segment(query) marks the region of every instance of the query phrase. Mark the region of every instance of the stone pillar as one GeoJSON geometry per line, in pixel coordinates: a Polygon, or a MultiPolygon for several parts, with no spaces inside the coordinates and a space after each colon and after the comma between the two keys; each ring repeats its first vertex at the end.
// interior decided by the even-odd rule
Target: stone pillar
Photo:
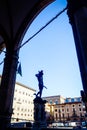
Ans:
{"type": "Polygon", "coordinates": [[[46,117],[45,106],[46,100],[42,100],[42,98],[38,97],[37,96],[34,100],[34,123],[33,130],[40,130],[41,128],[45,128],[47,126],[46,121],[46,117]]]}
{"type": "Polygon", "coordinates": [[[4,60],[4,65],[2,77],[0,88],[0,130],[6,130],[7,126],[8,128],[11,120],[11,117],[13,111],[12,108],[13,103],[14,89],[15,87],[16,73],[18,61],[18,55],[16,51],[10,51],[8,52],[7,50],[6,56],[4,60]]]}
{"type": "Polygon", "coordinates": [[[79,64],[81,75],[83,86],[84,92],[87,97],[87,0],[67,0],[67,6],[68,8],[67,13],[69,17],[70,23],[72,27],[74,37],[75,41],[76,49],[78,58],[79,64]]]}

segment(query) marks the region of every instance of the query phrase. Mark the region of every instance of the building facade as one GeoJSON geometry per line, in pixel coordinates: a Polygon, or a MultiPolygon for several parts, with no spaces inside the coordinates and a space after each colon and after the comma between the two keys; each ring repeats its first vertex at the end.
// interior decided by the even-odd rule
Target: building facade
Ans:
{"type": "Polygon", "coordinates": [[[30,121],[28,120],[33,121],[34,119],[34,103],[33,105],[34,93],[37,92],[33,89],[22,84],[18,83],[16,83],[15,86],[14,96],[13,103],[13,108],[12,121],[11,119],[12,122],[23,121],[30,121]]]}
{"type": "Polygon", "coordinates": [[[60,121],[58,122],[65,121],[80,121],[85,120],[85,113],[86,115],[85,107],[82,101],[81,97],[71,98],[63,98],[63,97],[59,95],[60,96],[53,96],[45,97],[42,99],[47,100],[48,105],[50,109],[50,116],[54,118],[51,118],[55,121],[60,121]]]}

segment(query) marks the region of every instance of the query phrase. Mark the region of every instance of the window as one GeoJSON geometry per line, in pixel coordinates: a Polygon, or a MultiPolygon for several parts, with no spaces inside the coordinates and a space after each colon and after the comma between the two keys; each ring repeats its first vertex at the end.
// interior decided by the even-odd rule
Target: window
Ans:
{"type": "Polygon", "coordinates": [[[27,111],[27,109],[24,110],[27,111]]]}
{"type": "Polygon", "coordinates": [[[25,92],[22,93],[25,94],[25,92]]]}
{"type": "Polygon", "coordinates": [[[80,102],[81,100],[81,98],[77,98],[77,101],[80,102]]]}
{"type": "Polygon", "coordinates": [[[64,117],[64,112],[62,115],[63,119],[64,117]]]}
{"type": "Polygon", "coordinates": [[[76,111],[74,107],[72,110],[74,113],[76,111]]]}
{"type": "Polygon", "coordinates": [[[55,109],[55,112],[57,112],[57,109],[55,109]]]}
{"type": "Polygon", "coordinates": [[[82,117],[82,113],[80,113],[80,117],[82,117]]]}
{"type": "Polygon", "coordinates": [[[68,103],[68,99],[66,99],[65,102],[68,103]]]}
{"type": "Polygon", "coordinates": [[[17,109],[18,110],[20,110],[19,106],[17,109]]]}
{"type": "Polygon", "coordinates": [[[61,113],[61,112],[60,108],[58,112],[61,113]]]}
{"type": "Polygon", "coordinates": [[[73,99],[72,97],[71,102],[74,102],[74,98],[73,99]]]}
{"type": "Polygon", "coordinates": [[[56,99],[55,104],[58,104],[58,100],[57,101],[56,99]]]}
{"type": "Polygon", "coordinates": [[[69,112],[69,109],[67,107],[67,112],[69,112]]]}
{"type": "Polygon", "coordinates": [[[67,116],[69,119],[69,112],[67,116]]]}
{"type": "Polygon", "coordinates": [[[20,99],[19,97],[18,101],[22,100],[20,99]]]}
{"type": "Polygon", "coordinates": [[[55,117],[56,122],[58,119],[58,114],[56,112],[55,117]]]}
{"type": "Polygon", "coordinates": [[[23,108],[21,108],[21,111],[23,111],[23,108]]]}
{"type": "Polygon", "coordinates": [[[52,100],[50,100],[50,104],[52,104],[52,100]]]}
{"type": "Polygon", "coordinates": [[[71,102],[71,98],[69,98],[65,100],[66,103],[71,102]]]}
{"type": "Polygon", "coordinates": [[[81,111],[81,108],[79,108],[79,111],[81,111]]]}
{"type": "Polygon", "coordinates": [[[75,105],[72,105],[72,107],[75,107],[75,105]]]}

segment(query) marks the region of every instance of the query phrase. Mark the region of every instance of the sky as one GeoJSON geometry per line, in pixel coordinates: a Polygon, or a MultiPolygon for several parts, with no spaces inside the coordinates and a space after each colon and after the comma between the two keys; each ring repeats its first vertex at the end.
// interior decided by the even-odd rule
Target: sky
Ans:
{"type": "MultiPolygon", "coordinates": [[[[75,45],[72,29],[71,24],[70,26],[69,20],[67,15],[67,11],[65,11],[56,19],[43,30],[36,36],[20,49],[19,60],[20,63],[21,61],[22,71],[22,76],[18,75],[17,73],[16,80],[16,81],[32,88],[36,90],[36,94],[39,91],[37,77],[34,75],[38,73],[38,71],[43,70],[44,75],[43,76],[43,80],[44,84],[47,88],[46,90],[44,87],[42,95],[43,97],[47,96],[51,96],[60,95],[66,98],[67,97],[78,97],[80,96],[80,92],[83,88],[80,73],[78,62],[75,45]]],[[[23,39],[22,44],[28,39],[35,33],[51,19],[59,12],[65,8],[67,4],[65,0],[57,0],[48,6],[37,16],[28,29],[23,39]]],[[[0,59],[0,63],[3,59],[5,54],[1,54],[0,59]]],[[[0,67],[0,72],[2,75],[3,66],[2,64],[0,67]]]]}

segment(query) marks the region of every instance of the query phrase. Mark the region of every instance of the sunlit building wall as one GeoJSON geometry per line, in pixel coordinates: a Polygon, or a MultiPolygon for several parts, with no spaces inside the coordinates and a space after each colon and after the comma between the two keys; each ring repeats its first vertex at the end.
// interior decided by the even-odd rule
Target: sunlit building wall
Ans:
{"type": "Polygon", "coordinates": [[[53,96],[43,97],[44,100],[47,100],[48,104],[57,104],[64,103],[65,102],[65,98],[59,95],[55,96],[53,96]]]}
{"type": "Polygon", "coordinates": [[[33,89],[22,84],[18,83],[16,83],[15,88],[14,94],[13,107],[12,122],[15,121],[13,122],[18,121],[30,121],[28,120],[33,121],[34,119],[34,103],[33,105],[34,93],[37,92],[33,89]]]}
{"type": "MultiPolygon", "coordinates": [[[[70,121],[77,120],[84,120],[86,112],[84,108],[84,105],[81,99],[81,97],[71,98],[64,98],[61,96],[50,96],[48,97],[47,97],[42,98],[48,101],[48,103],[49,107],[52,108],[53,108],[52,112],[54,116],[54,120],[57,121],[64,121],[69,120],[67,121],[72,120],[70,121]]],[[[51,110],[50,111],[51,113],[51,110]]]]}

